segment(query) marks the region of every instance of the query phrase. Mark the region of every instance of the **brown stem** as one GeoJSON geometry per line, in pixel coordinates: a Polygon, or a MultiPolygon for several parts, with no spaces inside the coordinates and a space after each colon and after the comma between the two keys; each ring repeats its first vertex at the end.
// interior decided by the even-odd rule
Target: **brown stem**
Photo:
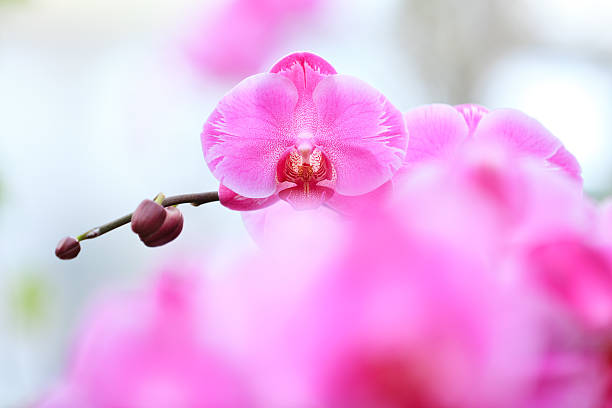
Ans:
{"type": "MultiPolygon", "coordinates": [[[[166,197],[161,204],[161,205],[165,207],[189,203],[195,206],[210,202],[219,201],[219,197],[218,192],[214,191],[212,192],[208,192],[187,194],[183,194],[174,196],[166,197]]],[[[91,229],[77,237],[78,241],[95,238],[130,222],[133,214],[133,212],[113,221],[91,229]]]]}

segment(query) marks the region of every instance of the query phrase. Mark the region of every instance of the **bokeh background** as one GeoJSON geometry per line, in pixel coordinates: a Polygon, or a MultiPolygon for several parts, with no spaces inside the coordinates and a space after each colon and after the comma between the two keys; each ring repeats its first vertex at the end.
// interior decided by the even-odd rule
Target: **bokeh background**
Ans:
{"type": "Polygon", "coordinates": [[[355,75],[377,87],[402,111],[431,102],[459,103],[474,102],[493,108],[510,107],[521,109],[547,126],[581,162],[586,192],[599,199],[612,191],[612,4],[609,0],[463,0],[268,0],[162,1],[128,0],[0,0],[0,407],[22,407],[36,400],[62,372],[78,320],[91,300],[107,290],[141,285],[158,265],[171,257],[200,257],[212,269],[227,262],[235,248],[253,245],[243,227],[240,215],[214,204],[184,208],[185,228],[178,240],[159,249],[145,248],[127,227],[86,243],[80,256],[71,262],[58,261],[52,253],[56,243],[64,235],[74,235],[133,210],[142,199],[162,191],[168,195],[217,189],[202,157],[199,136],[202,125],[220,97],[245,76],[265,70],[285,54],[297,50],[310,50],[329,60],[339,72],[355,75]]]}

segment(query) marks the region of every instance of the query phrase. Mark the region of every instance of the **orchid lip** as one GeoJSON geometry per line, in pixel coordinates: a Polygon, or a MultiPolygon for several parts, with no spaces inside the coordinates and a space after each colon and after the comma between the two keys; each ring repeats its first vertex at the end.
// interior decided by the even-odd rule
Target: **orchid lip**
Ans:
{"type": "Polygon", "coordinates": [[[278,164],[277,171],[277,178],[279,182],[287,181],[302,189],[305,195],[310,195],[311,188],[324,180],[332,178],[333,170],[327,158],[321,150],[313,145],[309,142],[302,142],[288,151],[281,159],[278,164]]]}

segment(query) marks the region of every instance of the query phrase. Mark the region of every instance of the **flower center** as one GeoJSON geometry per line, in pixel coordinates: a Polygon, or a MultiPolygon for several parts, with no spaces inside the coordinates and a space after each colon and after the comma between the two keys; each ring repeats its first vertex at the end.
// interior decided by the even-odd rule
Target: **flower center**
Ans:
{"type": "Polygon", "coordinates": [[[307,195],[310,191],[311,184],[315,184],[323,180],[332,178],[332,173],[328,162],[321,150],[313,146],[308,142],[303,142],[289,152],[285,159],[284,166],[279,173],[279,181],[287,181],[292,182],[303,188],[307,195]]]}

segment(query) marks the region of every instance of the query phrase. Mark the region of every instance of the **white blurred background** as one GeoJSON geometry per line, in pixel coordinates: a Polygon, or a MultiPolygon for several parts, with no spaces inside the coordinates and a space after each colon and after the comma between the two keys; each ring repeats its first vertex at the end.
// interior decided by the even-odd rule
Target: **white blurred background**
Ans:
{"type": "MultiPolygon", "coordinates": [[[[197,255],[213,265],[225,262],[231,249],[251,244],[238,214],[222,208],[216,203],[197,208],[183,206],[186,227],[177,241],[158,249],[145,248],[127,227],[83,244],[81,256],[70,262],[57,261],[52,252],[59,238],[74,235],[133,210],[142,199],[162,191],[168,195],[217,189],[202,157],[199,136],[202,125],[220,97],[242,78],[213,75],[188,56],[187,45],[202,40],[198,34],[230,1],[60,0],[0,0],[0,407],[20,407],[31,403],[50,387],[64,367],[69,344],[84,307],[102,290],[142,284],[160,262],[177,257],[197,255]]],[[[316,9],[292,16],[276,37],[257,52],[258,67],[250,73],[261,72],[290,51],[309,50],[326,58],[340,72],[355,75],[377,87],[402,111],[431,102],[459,103],[474,102],[493,108],[517,107],[539,120],[563,141],[581,162],[586,192],[599,199],[612,191],[612,4],[609,0],[471,0],[322,0],[316,9]]],[[[240,28],[229,23],[227,35],[240,28]]]]}

